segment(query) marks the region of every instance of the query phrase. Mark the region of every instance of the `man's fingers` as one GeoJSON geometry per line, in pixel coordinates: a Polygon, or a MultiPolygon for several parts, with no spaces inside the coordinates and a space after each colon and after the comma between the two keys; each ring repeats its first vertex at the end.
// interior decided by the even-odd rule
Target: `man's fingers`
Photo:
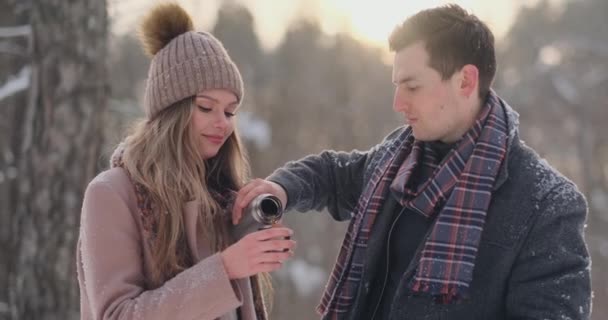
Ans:
{"type": "Polygon", "coordinates": [[[243,187],[237,194],[234,200],[232,215],[232,223],[236,225],[242,217],[243,211],[249,204],[252,201],[258,196],[262,194],[268,193],[278,197],[281,201],[284,209],[286,205],[286,195],[283,189],[275,183],[261,179],[255,179],[243,187]]]}
{"type": "Polygon", "coordinates": [[[265,193],[269,193],[269,189],[266,184],[261,183],[257,183],[251,188],[243,192],[242,196],[240,200],[236,200],[238,201],[238,208],[239,206],[242,210],[243,209],[248,206],[250,202],[254,200],[257,196],[265,193]]]}
{"type": "Polygon", "coordinates": [[[247,184],[242,188],[238,191],[237,195],[234,200],[232,216],[232,221],[234,225],[238,224],[242,216],[242,212],[244,208],[248,205],[251,200],[247,201],[252,190],[259,186],[263,180],[259,179],[255,179],[247,184]]]}
{"type": "Polygon", "coordinates": [[[232,215],[232,221],[233,225],[237,225],[240,220],[242,213],[242,208],[237,207],[236,204],[233,206],[232,215]]]}

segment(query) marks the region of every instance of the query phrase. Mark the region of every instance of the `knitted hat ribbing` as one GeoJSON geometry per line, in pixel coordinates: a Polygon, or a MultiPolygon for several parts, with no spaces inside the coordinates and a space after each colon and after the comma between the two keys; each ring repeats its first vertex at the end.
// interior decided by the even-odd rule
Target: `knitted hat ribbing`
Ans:
{"type": "Polygon", "coordinates": [[[236,95],[238,100],[242,102],[243,92],[243,85],[242,78],[238,69],[219,40],[208,33],[191,31],[192,23],[189,17],[182,8],[175,4],[164,4],[156,7],[145,19],[141,29],[143,45],[153,58],[150,65],[144,98],[144,105],[147,118],[151,119],[162,110],[179,101],[192,96],[206,89],[226,89],[231,91],[236,95]]]}

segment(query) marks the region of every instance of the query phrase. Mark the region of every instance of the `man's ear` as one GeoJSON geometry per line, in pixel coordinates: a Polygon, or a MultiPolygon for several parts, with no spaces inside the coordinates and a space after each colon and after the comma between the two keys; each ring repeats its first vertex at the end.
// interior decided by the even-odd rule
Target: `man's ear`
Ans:
{"type": "Polygon", "coordinates": [[[459,82],[459,89],[462,95],[469,98],[473,95],[477,94],[479,86],[479,71],[477,67],[471,64],[466,64],[468,65],[463,66],[459,73],[460,73],[459,82]]]}

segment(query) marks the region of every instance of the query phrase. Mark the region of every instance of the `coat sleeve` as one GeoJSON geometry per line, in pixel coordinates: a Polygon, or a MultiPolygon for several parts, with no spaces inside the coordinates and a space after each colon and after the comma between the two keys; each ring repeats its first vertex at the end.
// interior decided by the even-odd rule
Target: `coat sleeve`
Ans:
{"type": "Polygon", "coordinates": [[[370,156],[370,152],[353,151],[349,153],[330,150],[316,155],[310,155],[300,160],[287,163],[284,167],[278,169],[266,179],[277,183],[285,189],[288,198],[287,209],[294,209],[301,212],[312,210],[319,211],[326,208],[334,219],[341,221],[350,219],[350,215],[355,206],[362,191],[366,162],[370,156]]]}
{"type": "Polygon", "coordinates": [[[587,211],[586,201],[581,193],[571,183],[564,183],[553,189],[538,205],[539,214],[519,254],[511,276],[507,298],[507,307],[508,319],[589,319],[591,303],[590,260],[584,239],[584,227],[587,211]]]}
{"type": "Polygon", "coordinates": [[[83,205],[79,244],[78,260],[80,273],[81,299],[86,299],[89,310],[80,310],[95,319],[173,319],[177,320],[214,319],[235,309],[242,304],[229,279],[219,254],[212,255],[174,277],[155,290],[144,290],[144,283],[142,241],[134,218],[122,197],[105,182],[92,182],[86,191],[83,205]]]}

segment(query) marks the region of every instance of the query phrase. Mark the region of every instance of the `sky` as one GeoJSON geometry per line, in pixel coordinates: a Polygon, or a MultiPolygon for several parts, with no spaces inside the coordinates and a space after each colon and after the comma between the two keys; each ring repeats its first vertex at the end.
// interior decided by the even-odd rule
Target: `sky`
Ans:
{"type": "MultiPolygon", "coordinates": [[[[509,29],[519,9],[523,6],[534,6],[539,0],[495,0],[491,1],[479,0],[431,0],[419,1],[397,0],[292,0],[285,1],[269,0],[179,0],[174,2],[181,4],[192,16],[196,27],[203,30],[210,30],[215,23],[216,13],[222,1],[232,1],[240,3],[248,7],[254,16],[256,30],[265,49],[272,49],[280,43],[290,22],[300,17],[313,17],[317,19],[326,33],[349,32],[355,37],[372,45],[386,48],[386,40],[393,27],[409,16],[423,9],[449,3],[456,3],[478,16],[490,26],[499,41],[509,29]]],[[[112,19],[113,32],[119,34],[131,32],[143,14],[156,3],[165,1],[161,0],[108,0],[110,18],[112,19]]],[[[553,4],[558,4],[568,0],[548,0],[553,4]]]]}

